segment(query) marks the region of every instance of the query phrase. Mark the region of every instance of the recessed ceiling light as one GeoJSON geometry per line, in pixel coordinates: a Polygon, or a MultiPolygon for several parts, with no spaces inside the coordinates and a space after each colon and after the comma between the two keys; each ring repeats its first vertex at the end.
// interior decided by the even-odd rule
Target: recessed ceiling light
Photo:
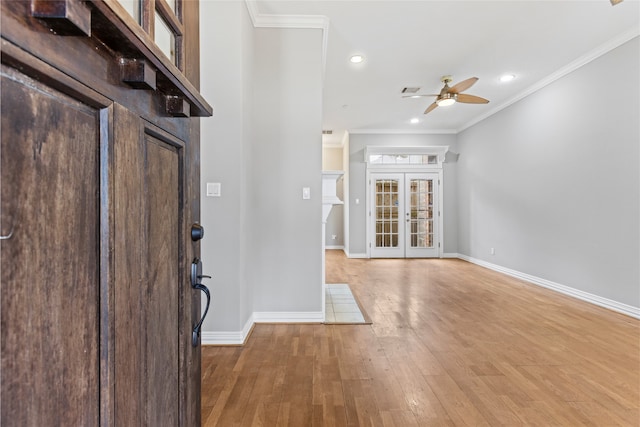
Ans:
{"type": "Polygon", "coordinates": [[[419,123],[420,120],[417,118],[412,118],[410,121],[411,124],[415,124],[419,123]]]}
{"type": "Polygon", "coordinates": [[[500,77],[500,79],[501,82],[508,82],[513,80],[514,78],[515,80],[515,75],[513,74],[506,74],[500,77]]]}
{"type": "Polygon", "coordinates": [[[350,62],[355,63],[360,63],[364,61],[364,56],[360,55],[354,55],[350,57],[350,62]]]}

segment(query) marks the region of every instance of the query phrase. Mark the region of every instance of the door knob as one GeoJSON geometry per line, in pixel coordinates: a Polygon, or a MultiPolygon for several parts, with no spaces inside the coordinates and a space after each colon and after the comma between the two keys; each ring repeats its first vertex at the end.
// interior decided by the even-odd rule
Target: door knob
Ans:
{"type": "Polygon", "coordinates": [[[193,242],[201,240],[204,236],[204,227],[197,223],[194,223],[191,227],[191,238],[193,242]]]}

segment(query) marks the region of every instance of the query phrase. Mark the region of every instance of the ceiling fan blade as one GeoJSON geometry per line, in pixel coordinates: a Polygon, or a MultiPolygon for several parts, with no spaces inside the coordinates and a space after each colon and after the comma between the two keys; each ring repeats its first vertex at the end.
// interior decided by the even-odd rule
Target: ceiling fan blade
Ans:
{"type": "Polygon", "coordinates": [[[478,77],[473,77],[468,79],[467,79],[458,83],[449,89],[448,92],[451,93],[457,94],[466,90],[472,86],[478,81],[478,77]]]}
{"type": "Polygon", "coordinates": [[[438,106],[436,102],[434,102],[425,110],[424,114],[427,114],[433,110],[438,106]]]}
{"type": "Polygon", "coordinates": [[[414,98],[423,97],[436,96],[440,96],[436,94],[421,94],[419,95],[406,95],[402,97],[405,98],[414,98]]]}
{"type": "Polygon", "coordinates": [[[614,6],[622,2],[624,0],[610,0],[611,4],[614,6]]]}
{"type": "Polygon", "coordinates": [[[489,103],[489,100],[477,96],[465,94],[458,94],[457,97],[457,102],[465,103],[478,104],[484,104],[489,103]]]}

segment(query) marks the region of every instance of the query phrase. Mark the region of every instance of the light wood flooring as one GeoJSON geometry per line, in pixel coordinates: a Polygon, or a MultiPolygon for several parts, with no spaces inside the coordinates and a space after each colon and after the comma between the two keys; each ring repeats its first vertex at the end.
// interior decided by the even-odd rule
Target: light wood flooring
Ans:
{"type": "Polygon", "coordinates": [[[327,283],[348,283],[374,324],[369,325],[271,324],[256,325],[245,347],[204,347],[202,354],[202,426],[399,426],[640,426],[640,321],[549,291],[460,260],[369,260],[347,259],[341,251],[327,251],[327,283]]]}

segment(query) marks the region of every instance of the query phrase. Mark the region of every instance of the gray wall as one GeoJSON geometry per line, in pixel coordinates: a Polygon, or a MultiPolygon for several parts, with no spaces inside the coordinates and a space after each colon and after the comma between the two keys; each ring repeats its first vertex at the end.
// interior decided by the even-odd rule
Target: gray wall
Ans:
{"type": "Polygon", "coordinates": [[[202,120],[201,179],[202,202],[201,219],[206,231],[201,250],[205,273],[212,273],[213,279],[207,282],[213,294],[213,304],[203,327],[204,332],[236,332],[242,330],[252,313],[265,311],[300,312],[321,310],[321,108],[321,30],[257,29],[253,28],[244,2],[216,2],[201,2],[201,57],[202,93],[214,108],[214,117],[202,120]],[[205,197],[205,182],[221,182],[222,198],[205,197]],[[304,186],[311,187],[312,200],[302,200],[301,191],[304,186]]]}
{"type": "Polygon", "coordinates": [[[254,284],[253,295],[254,311],[262,312],[269,311],[322,311],[322,217],[321,173],[322,163],[321,127],[322,113],[322,31],[313,29],[255,29],[255,42],[253,135],[249,190],[253,204],[248,216],[249,258],[246,270],[250,283],[254,284]],[[311,200],[302,200],[302,187],[310,187],[311,200]]]}
{"type": "Polygon", "coordinates": [[[636,38],[458,135],[458,208],[459,212],[458,249],[460,253],[630,305],[640,307],[639,238],[640,198],[639,155],[639,93],[639,44],[636,38]],[[493,246],[496,255],[489,255],[493,246]]]}
{"type": "Polygon", "coordinates": [[[205,281],[212,291],[214,301],[203,326],[203,330],[239,331],[248,317],[245,291],[248,282],[241,275],[244,263],[244,224],[243,219],[247,194],[244,175],[245,155],[250,140],[247,135],[248,115],[251,105],[246,99],[248,77],[243,74],[251,72],[252,28],[245,4],[235,2],[201,2],[201,91],[214,108],[214,117],[201,119],[201,219],[206,234],[201,244],[201,256],[205,273],[213,276],[212,280],[205,281]],[[221,182],[221,198],[205,197],[206,182],[221,182]]]}
{"type": "MultiPolygon", "coordinates": [[[[351,133],[349,139],[349,231],[349,254],[366,254],[366,195],[367,191],[366,178],[366,165],[364,161],[364,151],[366,146],[389,146],[404,147],[427,146],[449,146],[451,151],[456,152],[456,135],[450,134],[435,135],[413,134],[357,134],[351,133]],[[355,199],[359,199],[360,203],[356,204],[355,199]]],[[[456,169],[456,163],[445,163],[443,169],[443,226],[444,230],[443,253],[457,253],[457,244],[456,169]]]]}

